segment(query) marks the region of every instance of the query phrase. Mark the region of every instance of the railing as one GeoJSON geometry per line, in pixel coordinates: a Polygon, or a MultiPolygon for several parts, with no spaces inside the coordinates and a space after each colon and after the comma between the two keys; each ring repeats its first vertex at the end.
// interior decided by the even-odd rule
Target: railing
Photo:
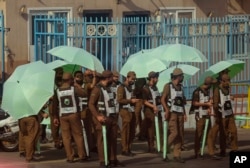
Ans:
{"type": "Polygon", "coordinates": [[[187,99],[191,98],[192,92],[203,73],[208,67],[221,60],[232,59],[237,59],[245,61],[245,69],[234,78],[233,77],[232,82],[250,82],[249,75],[250,69],[249,52],[250,45],[249,26],[249,16],[209,18],[193,19],[163,19],[161,22],[153,20],[150,18],[140,18],[140,17],[116,19],[108,18],[84,18],[64,19],[66,24],[61,24],[62,18],[41,18],[36,20],[38,26],[44,25],[48,29],[35,29],[35,36],[37,40],[35,55],[44,60],[51,57],[45,51],[59,45],[62,37],[66,45],[81,47],[87,50],[98,57],[102,62],[106,69],[115,70],[119,71],[130,55],[143,49],[147,49],[154,48],[160,45],[176,43],[181,43],[192,46],[198,49],[207,56],[208,62],[204,63],[189,63],[201,70],[184,85],[187,99]]]}
{"type": "Polygon", "coordinates": [[[250,128],[250,120],[248,119],[244,119],[244,115],[246,117],[250,117],[250,84],[246,84],[242,83],[243,84],[231,84],[231,90],[233,98],[233,103],[234,113],[237,119],[237,115],[240,115],[241,120],[238,121],[239,125],[240,125],[244,128],[250,128]],[[246,123],[243,125],[242,126],[242,121],[246,123]]]}

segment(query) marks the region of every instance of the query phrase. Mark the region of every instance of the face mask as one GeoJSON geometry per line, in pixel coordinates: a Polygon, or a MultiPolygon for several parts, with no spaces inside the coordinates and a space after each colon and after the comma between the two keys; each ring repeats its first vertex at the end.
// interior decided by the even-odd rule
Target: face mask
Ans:
{"type": "Polygon", "coordinates": [[[111,86],[112,85],[112,81],[109,81],[107,84],[107,86],[111,86]]]}
{"type": "Polygon", "coordinates": [[[61,81],[62,79],[62,77],[61,76],[57,76],[55,79],[58,81],[61,81]]]}
{"type": "Polygon", "coordinates": [[[83,82],[82,80],[76,80],[75,82],[80,85],[84,83],[83,82]]]}
{"type": "Polygon", "coordinates": [[[129,83],[130,87],[132,84],[133,86],[135,82],[134,81],[130,81],[129,83]]]}

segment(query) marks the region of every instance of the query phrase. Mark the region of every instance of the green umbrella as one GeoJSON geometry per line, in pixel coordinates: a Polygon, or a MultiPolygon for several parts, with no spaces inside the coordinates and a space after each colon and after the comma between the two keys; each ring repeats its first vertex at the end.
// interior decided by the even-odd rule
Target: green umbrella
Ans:
{"type": "Polygon", "coordinates": [[[214,78],[218,77],[219,73],[224,70],[229,70],[228,75],[229,73],[230,78],[233,78],[235,76],[244,69],[245,62],[243,61],[232,59],[230,60],[226,60],[218,62],[215,64],[211,66],[206,70],[202,76],[199,81],[199,84],[202,84],[204,81],[205,77],[210,76],[214,77],[214,78]]]}
{"type": "Polygon", "coordinates": [[[154,50],[152,49],[144,49],[140,51],[129,56],[128,59],[134,58],[135,57],[139,55],[149,54],[154,50]]]}
{"type": "Polygon", "coordinates": [[[154,49],[155,50],[151,52],[151,54],[158,58],[162,59],[166,61],[181,62],[207,62],[207,60],[205,56],[201,51],[193,47],[188,46],[183,44],[170,44],[168,45],[162,45],[154,49]]]}
{"type": "Polygon", "coordinates": [[[52,69],[55,69],[59,67],[62,67],[64,72],[69,72],[73,74],[75,71],[81,70],[81,66],[73,64],[70,64],[69,62],[61,60],[57,60],[47,63],[47,66],[52,69]]]}
{"type": "Polygon", "coordinates": [[[75,72],[81,70],[81,66],[77,65],[69,64],[62,66],[64,72],[68,72],[73,74],[75,72]]]}
{"type": "Polygon", "coordinates": [[[38,62],[33,62],[28,64],[22,65],[17,67],[14,72],[6,82],[4,83],[3,92],[2,108],[7,111],[13,118],[18,119],[31,115],[36,115],[48,100],[54,93],[54,83],[55,71],[54,71],[41,61],[36,61],[38,62]]]}
{"type": "Polygon", "coordinates": [[[65,60],[71,64],[75,64],[92,70],[96,70],[97,72],[101,73],[104,69],[102,64],[98,58],[87,51],[81,48],[74,47],[68,46],[58,46],[46,52],[52,55],[56,56],[65,60]]]}
{"type": "Polygon", "coordinates": [[[139,54],[138,54],[127,60],[127,61],[122,67],[120,71],[120,74],[124,76],[127,76],[127,73],[130,71],[135,71],[137,79],[138,78],[143,78],[148,76],[148,73],[152,71],[159,72],[165,69],[169,66],[170,62],[163,61],[152,56],[147,52],[139,54]]]}
{"type": "Polygon", "coordinates": [[[160,92],[162,92],[165,84],[171,81],[171,74],[176,67],[180,68],[180,70],[181,68],[184,74],[184,80],[186,80],[190,79],[193,75],[199,71],[199,68],[189,65],[185,64],[178,64],[178,66],[173,66],[161,72],[160,71],[159,78],[157,84],[157,86],[160,92]]]}
{"type": "Polygon", "coordinates": [[[67,62],[62,60],[54,60],[54,61],[47,63],[47,66],[51,69],[55,69],[59,67],[62,67],[70,63],[67,62]]]}

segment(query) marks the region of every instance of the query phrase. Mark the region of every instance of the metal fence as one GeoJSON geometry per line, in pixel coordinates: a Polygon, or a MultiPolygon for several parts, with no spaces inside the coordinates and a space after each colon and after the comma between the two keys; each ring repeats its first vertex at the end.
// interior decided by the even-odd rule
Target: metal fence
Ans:
{"type": "Polygon", "coordinates": [[[4,46],[5,36],[6,29],[4,25],[4,18],[3,13],[4,12],[0,11],[0,46],[1,58],[0,62],[1,60],[1,73],[0,88],[0,95],[2,95],[3,88],[3,84],[5,77],[5,51],[4,47],[5,48],[4,46]]]}
{"type": "Polygon", "coordinates": [[[48,62],[53,61],[54,57],[45,53],[50,49],[60,45],[69,45],[84,48],[100,59],[106,69],[115,70],[119,71],[122,66],[130,55],[144,49],[149,49],[154,48],[160,45],[167,44],[180,43],[195,47],[201,51],[207,56],[208,62],[204,63],[190,63],[200,69],[199,73],[190,80],[185,83],[186,96],[190,99],[193,89],[197,86],[197,82],[204,71],[211,65],[221,60],[232,59],[238,59],[246,62],[245,70],[240,73],[232,81],[249,83],[249,51],[250,39],[249,32],[250,24],[248,15],[242,15],[240,16],[230,16],[218,18],[184,19],[163,19],[159,22],[149,18],[143,18],[139,17],[115,19],[109,18],[78,18],[70,20],[65,18],[45,17],[39,17],[35,18],[35,50],[36,60],[41,60],[48,62]]]}

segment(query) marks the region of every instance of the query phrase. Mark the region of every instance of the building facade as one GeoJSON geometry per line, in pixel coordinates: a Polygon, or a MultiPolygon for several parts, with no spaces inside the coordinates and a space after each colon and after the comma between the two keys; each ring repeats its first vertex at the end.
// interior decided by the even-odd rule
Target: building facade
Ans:
{"type": "MultiPolygon", "coordinates": [[[[227,15],[246,14],[250,13],[250,2],[246,0],[167,0],[52,0],[0,0],[0,8],[3,12],[4,20],[4,25],[9,31],[5,33],[4,43],[3,47],[4,53],[2,61],[1,68],[6,77],[7,78],[14,70],[18,65],[30,62],[35,60],[35,36],[34,38],[35,30],[34,22],[37,15],[41,18],[49,16],[60,17],[69,19],[90,18],[104,18],[103,22],[105,22],[105,18],[111,19],[114,18],[150,17],[160,21],[163,18],[187,18],[191,19],[211,17],[222,17],[227,15]]],[[[95,42],[87,42],[87,48],[95,48],[92,50],[98,50],[95,42]]]]}

